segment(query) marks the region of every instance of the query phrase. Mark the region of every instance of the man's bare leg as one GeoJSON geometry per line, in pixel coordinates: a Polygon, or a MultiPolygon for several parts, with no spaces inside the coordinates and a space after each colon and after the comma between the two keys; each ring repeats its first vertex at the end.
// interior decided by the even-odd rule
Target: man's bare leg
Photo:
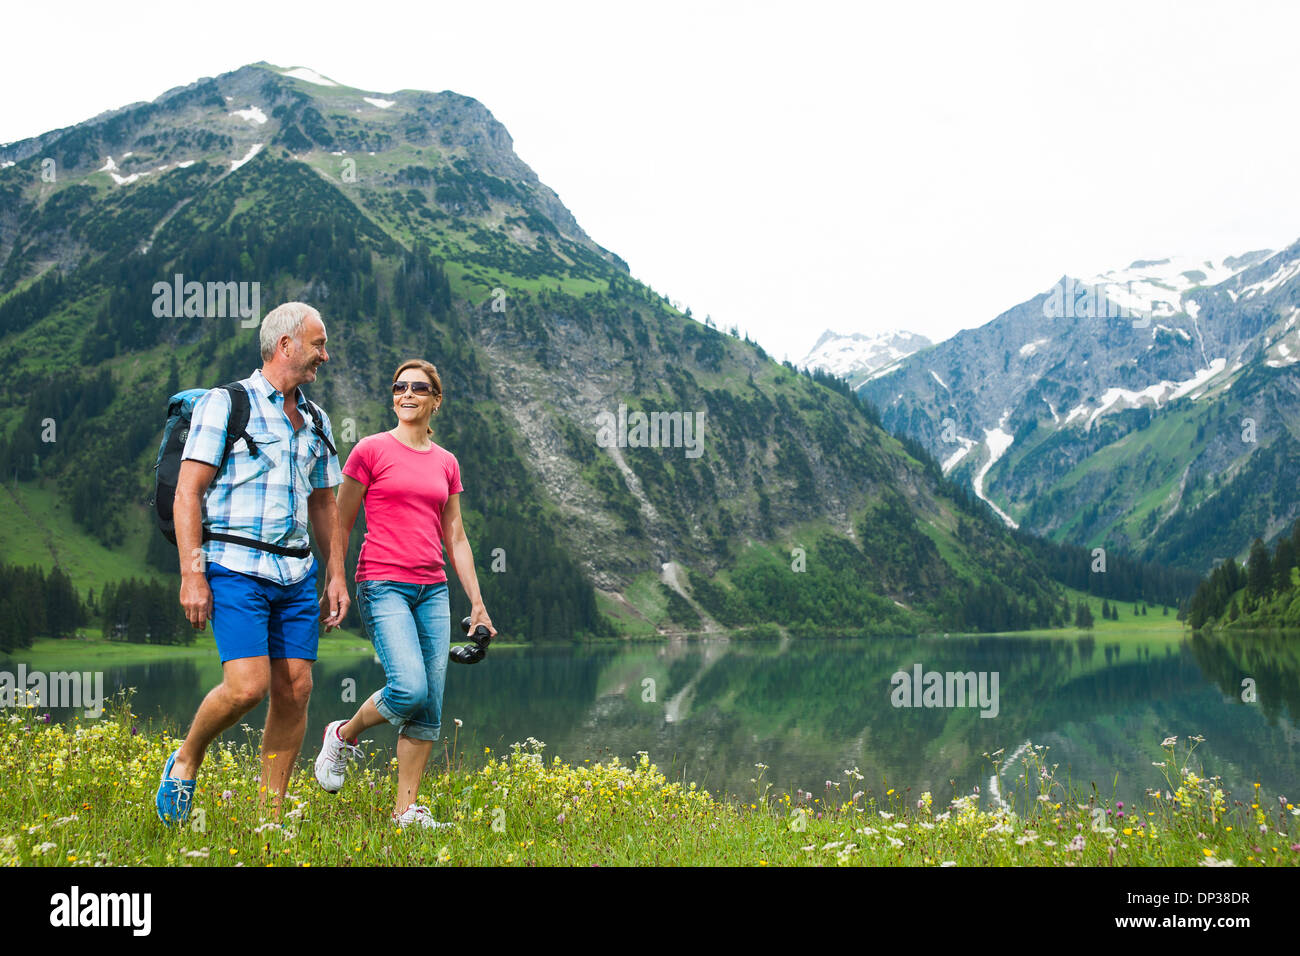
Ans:
{"type": "Polygon", "coordinates": [[[300,751],[307,723],[307,708],[312,688],[312,661],[289,658],[270,660],[270,699],[262,749],[262,792],[259,797],[259,806],[263,803],[266,792],[273,794],[273,812],[277,814],[293,768],[300,751]]]}
{"type": "Polygon", "coordinates": [[[230,660],[223,664],[223,682],[208,693],[202,702],[173,764],[171,777],[184,780],[196,779],[198,770],[211,743],[264,699],[270,686],[271,671],[269,657],[262,656],[230,660]]]}

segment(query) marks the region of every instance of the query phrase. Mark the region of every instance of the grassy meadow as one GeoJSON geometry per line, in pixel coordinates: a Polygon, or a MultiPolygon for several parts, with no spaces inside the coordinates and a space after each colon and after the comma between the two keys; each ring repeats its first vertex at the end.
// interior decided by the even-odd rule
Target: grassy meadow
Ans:
{"type": "MultiPolygon", "coordinates": [[[[327,795],[310,775],[311,741],[278,812],[259,784],[258,732],[244,726],[244,741],[215,743],[202,769],[189,825],[169,829],[157,819],[153,801],[161,767],[179,741],[168,733],[141,730],[124,699],[101,720],[49,724],[34,707],[7,710],[0,729],[0,863],[18,866],[526,866],[724,865],[729,866],[1294,866],[1300,863],[1297,810],[1285,797],[1259,791],[1231,794],[1200,773],[1193,757],[1200,738],[1164,741],[1166,788],[1148,790],[1142,805],[1128,806],[1100,792],[1067,792],[1045,747],[1033,747],[1018,778],[1002,780],[1006,803],[989,810],[976,791],[938,807],[929,793],[870,787],[852,767],[818,793],[773,796],[762,764],[755,765],[752,794],[713,795],[688,781],[669,781],[644,752],[634,762],[565,763],[532,738],[504,753],[458,751],[460,728],[436,751],[418,801],[452,827],[434,830],[398,829],[390,819],[397,768],[371,752],[364,766],[353,766],[342,793],[327,795]]],[[[1003,754],[986,755],[995,768],[1003,754]]]]}

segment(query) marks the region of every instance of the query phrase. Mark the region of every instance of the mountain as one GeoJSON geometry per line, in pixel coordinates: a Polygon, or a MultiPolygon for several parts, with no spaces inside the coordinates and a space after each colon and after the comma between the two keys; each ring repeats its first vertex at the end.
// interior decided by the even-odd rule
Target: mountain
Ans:
{"type": "Polygon", "coordinates": [[[826,330],[799,364],[802,368],[818,369],[853,383],[857,383],[874,373],[932,345],[931,341],[924,336],[906,331],[894,330],[873,334],[856,333],[845,335],[826,330]]]}
{"type": "Polygon", "coordinates": [[[1055,285],[976,329],[967,330],[864,383],[859,392],[879,408],[885,426],[911,435],[943,462],[944,473],[969,485],[1012,525],[1082,544],[1123,548],[1138,556],[1205,572],[1220,558],[1244,554],[1255,535],[1277,536],[1297,515],[1295,481],[1300,475],[1300,400],[1293,365],[1300,360],[1300,248],[1300,242],[1278,253],[1254,252],[1221,261],[1149,260],[1081,281],[1064,275],[1055,285]]]}
{"type": "Polygon", "coordinates": [[[775,363],[756,345],[690,320],[629,274],[626,263],[587,236],[553,191],[515,154],[509,134],[481,103],[453,92],[375,92],[345,86],[309,70],[258,63],[0,149],[0,423],[0,467],[8,513],[0,529],[0,563],[62,567],[80,589],[175,568],[176,555],[151,525],[146,505],[167,396],[178,388],[242,378],[258,365],[255,318],[276,303],[297,298],[320,307],[330,336],[330,359],[312,393],[332,416],[342,455],[359,437],[389,426],[388,376],[401,359],[422,354],[440,367],[447,399],[435,425],[436,441],[458,454],[464,477],[463,507],[486,601],[503,632],[529,638],[778,624],[799,632],[1007,628],[1060,623],[1070,610],[1027,548],[878,425],[869,409],[833,379],[775,363]]]}

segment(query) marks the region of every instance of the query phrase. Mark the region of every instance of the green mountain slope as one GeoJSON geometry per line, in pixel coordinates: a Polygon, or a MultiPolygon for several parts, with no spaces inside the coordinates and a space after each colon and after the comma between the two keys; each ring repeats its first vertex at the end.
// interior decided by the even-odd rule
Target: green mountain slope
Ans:
{"type": "MultiPolygon", "coordinates": [[[[680,315],[584,233],[556,198],[514,154],[507,133],[480,104],[456,94],[403,91],[382,97],[299,81],[261,63],[2,150],[0,252],[0,360],[8,372],[0,387],[0,473],[30,499],[58,497],[97,553],[121,553],[124,575],[144,557],[156,569],[174,568],[175,554],[147,527],[151,469],[168,393],[246,376],[258,363],[255,327],[203,304],[196,315],[158,313],[172,281],[256,284],[262,311],[291,298],[313,303],[326,318],[331,358],[312,394],[330,412],[343,455],[359,437],[389,426],[387,383],[400,360],[423,355],[440,367],[447,398],[435,435],[463,464],[466,521],[493,618],[524,638],[649,631],[703,615],[729,625],[772,623],[807,629],[907,630],[1049,626],[1062,618],[1062,594],[1038,569],[1028,550],[943,484],[935,468],[912,457],[851,396],[768,360],[761,349],[680,315]],[[694,448],[679,430],[662,442],[638,443],[635,413],[672,415],[696,426],[694,448]],[[602,440],[601,422],[628,420],[625,444],[602,440]],[[58,179],[42,180],[42,159],[53,157],[58,179]],[[680,601],[643,585],[659,578],[680,601]],[[56,423],[56,440],[42,441],[46,420],[56,423]]],[[[0,561],[41,560],[37,538],[53,533],[53,518],[6,525],[0,561]]],[[[89,566],[76,571],[81,588],[103,578],[89,566]]]]}

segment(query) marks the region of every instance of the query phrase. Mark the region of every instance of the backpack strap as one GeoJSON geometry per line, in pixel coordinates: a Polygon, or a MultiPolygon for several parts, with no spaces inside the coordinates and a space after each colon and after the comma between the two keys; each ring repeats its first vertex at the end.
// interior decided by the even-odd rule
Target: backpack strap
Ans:
{"type": "Polygon", "coordinates": [[[337,457],[337,451],[334,445],[326,435],[324,428],[322,414],[321,410],[312,402],[304,397],[303,401],[313,421],[313,430],[323,441],[331,453],[337,457]]]}
{"type": "Polygon", "coordinates": [[[311,555],[310,547],[292,548],[271,544],[254,539],[222,533],[213,533],[204,526],[202,534],[202,541],[214,540],[242,545],[288,557],[304,558],[311,555]]]}
{"type": "Polygon", "coordinates": [[[251,410],[249,396],[241,382],[235,382],[220,386],[229,396],[231,404],[226,430],[226,442],[221,462],[218,467],[222,467],[239,438],[244,438],[250,454],[255,457],[259,454],[256,444],[246,430],[251,410]]]}

